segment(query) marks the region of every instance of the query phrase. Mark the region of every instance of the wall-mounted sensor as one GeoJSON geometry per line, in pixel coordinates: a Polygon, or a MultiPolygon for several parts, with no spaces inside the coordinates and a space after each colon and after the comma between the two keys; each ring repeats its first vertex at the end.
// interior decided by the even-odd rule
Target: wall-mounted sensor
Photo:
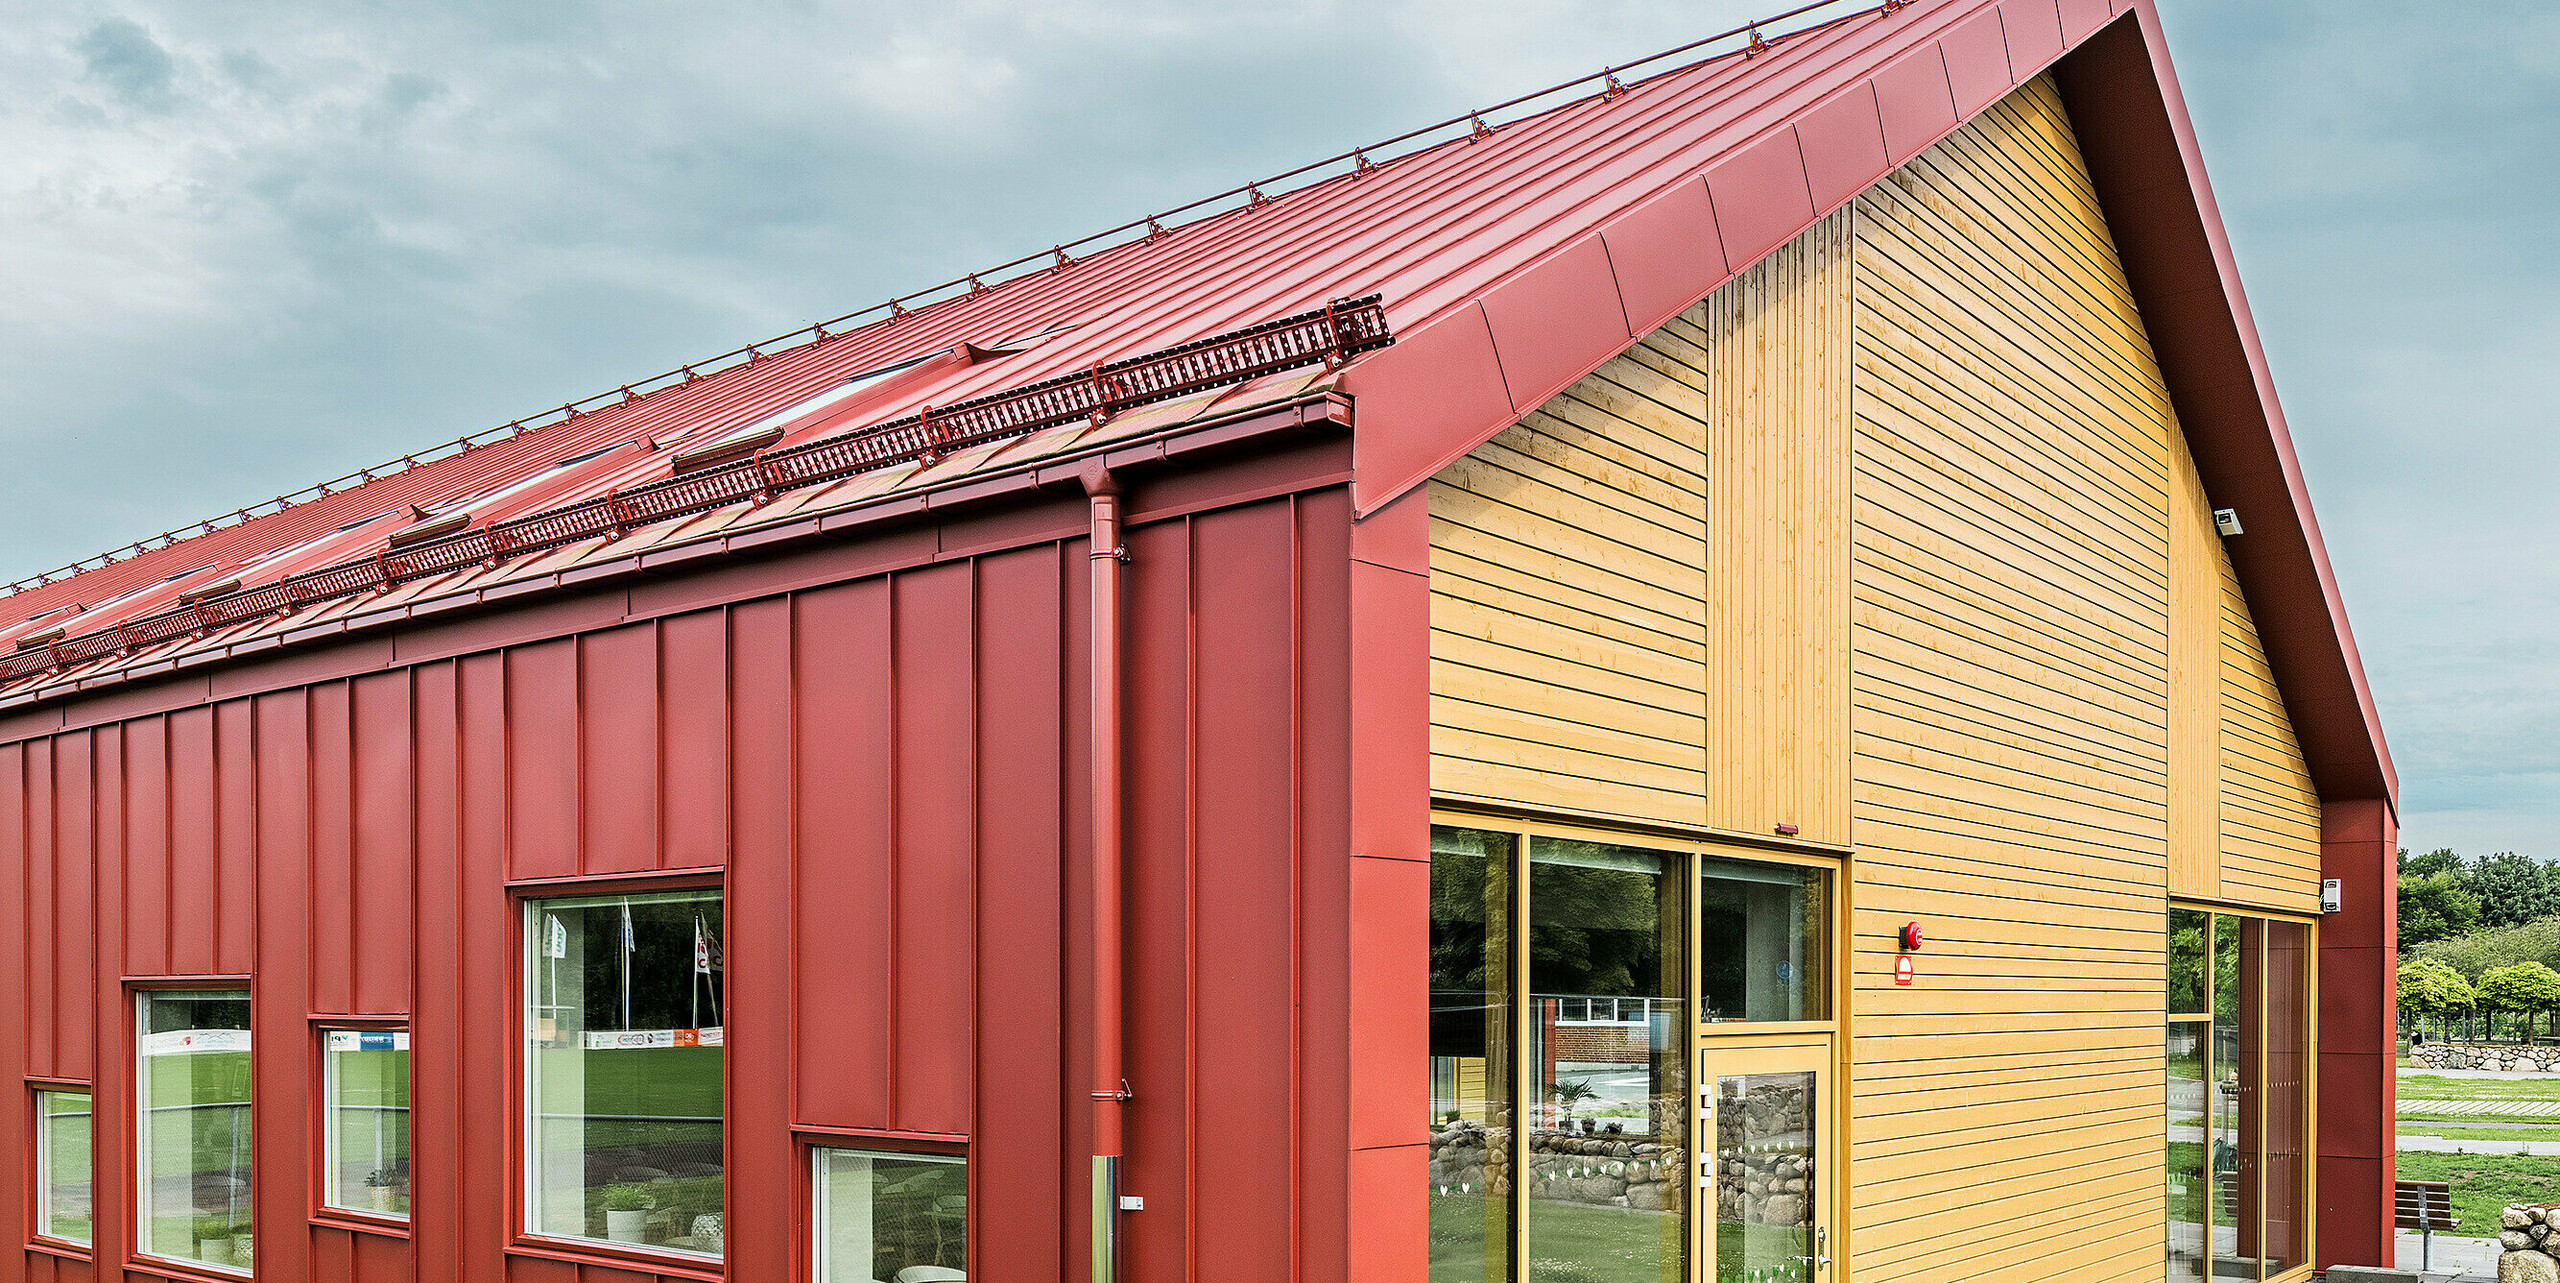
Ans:
{"type": "Polygon", "coordinates": [[[2219,534],[2225,537],[2239,536],[2244,533],[2235,508],[2214,509],[2213,516],[2214,522],[2219,534]]]}
{"type": "Polygon", "coordinates": [[[2325,879],[2321,885],[2321,907],[2323,913],[2336,913],[2341,911],[2342,905],[2341,879],[2325,879]]]}

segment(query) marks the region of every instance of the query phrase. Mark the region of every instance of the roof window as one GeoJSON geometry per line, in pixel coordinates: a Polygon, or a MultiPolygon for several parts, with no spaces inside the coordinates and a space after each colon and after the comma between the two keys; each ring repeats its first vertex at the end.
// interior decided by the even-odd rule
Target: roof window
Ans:
{"type": "Polygon", "coordinates": [[[562,472],[636,444],[636,439],[626,439],[554,462],[542,471],[438,509],[413,509],[419,519],[417,523],[390,533],[389,546],[400,547],[457,532],[470,525],[475,515],[536,486],[555,479],[562,472]]]}
{"type": "Polygon", "coordinates": [[[726,461],[761,450],[779,441],[792,423],[849,402],[896,376],[937,360],[969,352],[965,345],[939,349],[904,360],[860,372],[748,425],[681,449],[674,458],[674,468],[679,472],[726,461]]]}

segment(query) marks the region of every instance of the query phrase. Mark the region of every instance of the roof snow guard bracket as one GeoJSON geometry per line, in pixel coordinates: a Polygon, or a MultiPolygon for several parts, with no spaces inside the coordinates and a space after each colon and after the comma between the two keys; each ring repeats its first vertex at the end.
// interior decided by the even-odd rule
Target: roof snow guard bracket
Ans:
{"type": "Polygon", "coordinates": [[[477,529],[395,548],[251,589],[198,599],[161,614],[22,649],[0,661],[0,683],[22,680],[322,601],[381,591],[408,582],[593,539],[618,538],[632,528],[718,509],[897,465],[938,460],[960,449],[1010,440],[1069,422],[1098,422],[1126,410],[1313,364],[1335,369],[1351,358],[1394,342],[1379,294],[1310,311],[784,449],[774,450],[477,529]]]}

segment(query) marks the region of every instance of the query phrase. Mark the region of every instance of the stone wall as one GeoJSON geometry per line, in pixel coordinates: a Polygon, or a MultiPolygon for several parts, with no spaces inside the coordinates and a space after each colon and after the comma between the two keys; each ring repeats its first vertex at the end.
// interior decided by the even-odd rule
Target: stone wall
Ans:
{"type": "Polygon", "coordinates": [[[2425,1068],[2488,1070],[2560,1073],[2560,1046],[2525,1047],[2508,1044],[2430,1043],[2410,1047],[2409,1055],[2413,1062],[2425,1068]]]}
{"type": "Polygon", "coordinates": [[[2499,1240],[2502,1250],[2498,1271],[2500,1283],[2560,1283],[2560,1251],[2560,1205],[2511,1205],[2502,1212],[2499,1240]]]}

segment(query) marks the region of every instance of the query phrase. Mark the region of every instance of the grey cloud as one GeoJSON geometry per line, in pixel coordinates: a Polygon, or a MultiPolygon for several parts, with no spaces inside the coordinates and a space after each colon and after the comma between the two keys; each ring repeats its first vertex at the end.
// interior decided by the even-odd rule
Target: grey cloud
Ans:
{"type": "Polygon", "coordinates": [[[88,78],[102,84],[126,104],[146,111],[163,112],[174,106],[177,69],[172,57],[143,26],[129,19],[117,18],[99,22],[80,37],[74,47],[84,61],[88,78]]]}

